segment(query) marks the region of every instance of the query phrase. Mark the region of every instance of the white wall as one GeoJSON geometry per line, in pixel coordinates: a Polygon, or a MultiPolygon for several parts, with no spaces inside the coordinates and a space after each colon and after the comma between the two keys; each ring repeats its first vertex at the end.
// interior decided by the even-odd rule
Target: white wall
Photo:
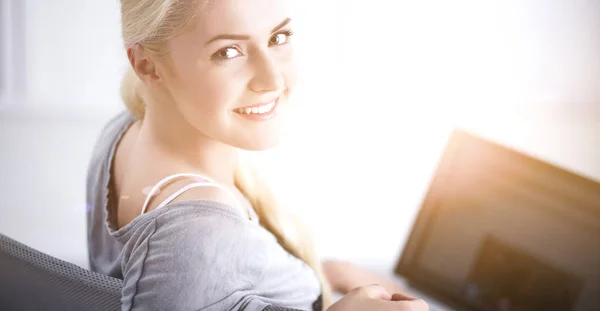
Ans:
{"type": "MultiPolygon", "coordinates": [[[[333,110],[349,104],[345,99],[356,98],[390,102],[405,109],[434,109],[452,110],[469,105],[578,104],[596,102],[600,96],[600,60],[597,56],[600,49],[600,2],[587,0],[526,0],[492,1],[462,0],[449,2],[440,0],[414,1],[398,1],[376,0],[369,2],[355,0],[297,1],[300,13],[299,28],[297,32],[298,46],[305,74],[305,95],[320,108],[327,102],[326,108],[333,110]]],[[[121,44],[118,1],[24,0],[27,14],[26,29],[28,106],[37,111],[51,111],[54,115],[74,110],[78,114],[109,115],[119,109],[118,85],[127,64],[121,44]]]]}
{"type": "MultiPolygon", "coordinates": [[[[309,222],[319,239],[319,247],[324,255],[366,262],[388,269],[396,260],[449,131],[458,125],[568,168],[600,180],[600,6],[598,1],[431,1],[356,1],[315,0],[298,2],[304,18],[296,35],[303,76],[298,92],[295,126],[286,144],[260,156],[259,164],[284,203],[309,222]]],[[[118,1],[27,0],[27,52],[28,101],[20,107],[0,113],[0,231],[56,256],[85,266],[85,170],[94,140],[105,120],[122,108],[118,96],[118,84],[126,64],[119,38],[118,1]]]]}
{"type": "Polygon", "coordinates": [[[121,43],[120,30],[119,1],[114,0],[104,1],[89,1],[67,0],[54,1],[38,0],[25,0],[27,19],[26,27],[28,36],[26,41],[27,59],[27,104],[31,109],[54,115],[96,115],[100,113],[106,115],[118,111],[121,107],[119,95],[119,84],[127,64],[126,55],[121,43]]]}

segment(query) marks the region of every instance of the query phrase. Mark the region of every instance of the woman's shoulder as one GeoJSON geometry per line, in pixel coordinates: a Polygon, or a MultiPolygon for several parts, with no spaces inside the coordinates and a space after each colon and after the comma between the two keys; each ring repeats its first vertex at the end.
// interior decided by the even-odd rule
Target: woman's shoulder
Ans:
{"type": "Polygon", "coordinates": [[[122,229],[129,230],[122,263],[124,279],[124,304],[134,303],[148,306],[159,304],[162,309],[190,308],[195,310],[209,305],[222,303],[224,299],[233,299],[232,295],[242,289],[255,288],[260,281],[268,267],[268,255],[261,237],[244,222],[243,218],[223,208],[214,202],[197,200],[172,204],[140,216],[122,229]]]}
{"type": "Polygon", "coordinates": [[[126,226],[132,226],[125,249],[122,265],[124,278],[124,305],[134,302],[141,306],[160,305],[160,309],[198,309],[207,308],[211,310],[235,309],[239,305],[256,304],[256,310],[263,310],[268,304],[281,305],[290,304],[300,306],[311,304],[320,293],[318,281],[311,270],[278,246],[276,239],[257,224],[251,222],[221,203],[212,201],[194,200],[175,203],[142,215],[126,226]],[[256,293],[270,293],[269,297],[259,297],[256,293]],[[278,288],[277,293],[273,293],[273,288],[278,288]]]}
{"type": "Polygon", "coordinates": [[[259,224],[246,219],[233,207],[228,204],[211,200],[187,200],[169,204],[163,207],[138,216],[126,225],[115,232],[116,236],[124,242],[134,237],[139,244],[140,239],[169,239],[180,244],[193,243],[197,245],[206,244],[222,247],[226,245],[239,248],[248,247],[262,247],[267,237],[263,233],[259,224]]]}
{"type": "Polygon", "coordinates": [[[137,265],[137,261],[141,256],[145,258],[149,253],[158,256],[179,256],[172,261],[180,263],[176,266],[164,261],[160,265],[168,266],[171,271],[184,273],[185,269],[210,265],[213,270],[233,266],[244,271],[256,271],[263,270],[269,255],[270,244],[277,240],[269,241],[270,237],[261,231],[258,224],[253,224],[236,213],[222,203],[205,200],[194,200],[174,203],[139,216],[112,234],[124,244],[123,263],[124,275],[128,269],[137,265]]]}
{"type": "MultiPolygon", "coordinates": [[[[163,167],[159,164],[152,167],[152,171],[146,169],[152,165],[151,159],[142,159],[134,164],[127,163],[121,167],[127,166],[133,175],[142,176],[138,179],[130,178],[127,184],[123,184],[121,188],[123,194],[127,194],[127,200],[122,200],[119,205],[119,217],[120,223],[127,224],[142,213],[151,212],[182,201],[186,203],[178,206],[195,206],[194,211],[203,211],[209,207],[217,211],[222,209],[242,215],[243,210],[239,206],[238,199],[232,191],[224,187],[205,180],[201,180],[199,176],[191,173],[184,176],[176,177],[183,174],[171,174],[174,170],[169,167],[163,167]],[[214,201],[220,204],[209,203],[214,201]]],[[[115,172],[119,166],[118,157],[114,162],[115,172]]],[[[184,169],[180,169],[177,171],[191,171],[184,169]]]]}
{"type": "Polygon", "coordinates": [[[190,222],[198,224],[214,226],[218,223],[220,227],[224,225],[250,229],[251,222],[246,219],[233,207],[230,204],[219,201],[206,199],[191,199],[189,200],[184,200],[171,203],[159,209],[156,209],[144,215],[150,215],[152,220],[163,226],[170,225],[177,225],[181,223],[190,222]],[[150,214],[155,213],[155,215],[150,214]]]}

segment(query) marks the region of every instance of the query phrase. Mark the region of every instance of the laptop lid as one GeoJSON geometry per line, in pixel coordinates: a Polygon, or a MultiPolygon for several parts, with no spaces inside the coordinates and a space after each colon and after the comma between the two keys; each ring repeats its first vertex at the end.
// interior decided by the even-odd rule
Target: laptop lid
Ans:
{"type": "Polygon", "coordinates": [[[454,131],[441,158],[410,235],[396,268],[396,273],[404,277],[414,286],[433,295],[457,309],[463,310],[500,311],[583,311],[600,310],[600,183],[463,131],[454,131]]]}

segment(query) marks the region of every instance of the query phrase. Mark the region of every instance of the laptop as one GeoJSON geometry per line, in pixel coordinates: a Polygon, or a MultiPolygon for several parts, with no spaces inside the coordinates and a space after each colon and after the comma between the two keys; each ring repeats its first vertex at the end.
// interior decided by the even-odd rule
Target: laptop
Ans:
{"type": "Polygon", "coordinates": [[[394,273],[408,281],[410,287],[441,303],[444,310],[501,311],[600,311],[600,183],[461,130],[457,130],[451,136],[439,163],[394,273]]]}

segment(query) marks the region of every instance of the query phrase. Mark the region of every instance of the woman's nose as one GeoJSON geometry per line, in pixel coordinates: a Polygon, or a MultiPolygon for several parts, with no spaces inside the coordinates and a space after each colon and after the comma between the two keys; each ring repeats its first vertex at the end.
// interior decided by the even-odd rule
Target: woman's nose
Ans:
{"type": "Polygon", "coordinates": [[[249,88],[254,91],[260,93],[277,91],[283,89],[285,84],[284,78],[280,69],[275,60],[268,52],[264,52],[257,56],[254,62],[254,75],[249,84],[249,88]]]}

